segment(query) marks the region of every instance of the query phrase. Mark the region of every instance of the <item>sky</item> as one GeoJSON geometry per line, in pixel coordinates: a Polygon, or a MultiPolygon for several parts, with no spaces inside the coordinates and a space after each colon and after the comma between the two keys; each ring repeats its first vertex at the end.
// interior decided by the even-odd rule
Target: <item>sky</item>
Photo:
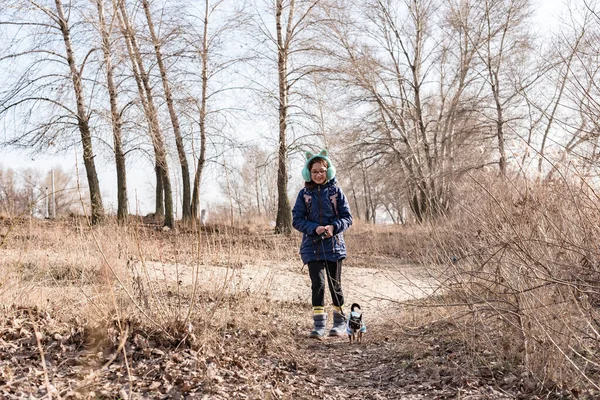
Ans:
{"type": "MultiPolygon", "coordinates": [[[[84,177],[84,170],[81,158],[81,154],[77,155],[74,149],[71,153],[55,155],[32,154],[27,151],[20,151],[0,148],[0,167],[13,169],[17,171],[29,168],[35,169],[45,173],[54,168],[59,167],[68,172],[75,172],[77,160],[80,173],[84,177]]],[[[129,208],[132,213],[146,214],[154,211],[154,176],[152,167],[148,162],[138,161],[127,166],[128,195],[130,200],[129,208]]],[[[105,206],[108,211],[116,210],[117,199],[116,186],[116,173],[114,164],[105,157],[97,160],[96,165],[105,206]]],[[[535,26],[541,31],[551,28],[564,7],[567,0],[533,0],[535,26]]],[[[215,183],[216,177],[210,176],[203,180],[201,197],[205,204],[215,203],[220,201],[221,196],[215,183]]],[[[179,169],[177,162],[171,163],[172,174],[179,169]]],[[[176,205],[180,203],[178,195],[179,189],[175,188],[176,205]]]]}

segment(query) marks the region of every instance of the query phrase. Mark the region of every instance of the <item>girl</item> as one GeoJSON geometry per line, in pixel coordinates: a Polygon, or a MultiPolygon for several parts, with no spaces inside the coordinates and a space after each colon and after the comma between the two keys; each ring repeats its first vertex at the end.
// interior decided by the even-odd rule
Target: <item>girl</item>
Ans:
{"type": "Polygon", "coordinates": [[[343,336],[345,332],[345,317],[343,311],[344,300],[341,283],[342,262],[346,257],[346,249],[342,233],[352,225],[352,218],[348,202],[342,191],[337,185],[334,166],[329,159],[327,150],[322,150],[319,154],[306,153],[306,162],[302,174],[306,185],[299,193],[292,211],[294,228],[303,233],[300,251],[301,259],[308,267],[311,283],[314,328],[310,334],[310,338],[324,338],[326,331],[327,314],[324,309],[324,295],[326,278],[334,307],[333,314],[333,326],[328,336],[343,336]]]}

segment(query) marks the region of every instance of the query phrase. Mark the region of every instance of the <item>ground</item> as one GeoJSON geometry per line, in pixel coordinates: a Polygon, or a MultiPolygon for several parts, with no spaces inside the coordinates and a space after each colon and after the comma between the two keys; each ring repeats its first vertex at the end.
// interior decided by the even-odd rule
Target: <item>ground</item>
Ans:
{"type": "Polygon", "coordinates": [[[407,263],[394,256],[356,257],[344,262],[343,285],[347,304],[360,303],[368,329],[363,344],[349,344],[346,337],[317,340],[307,338],[311,328],[310,283],[306,269],[296,256],[271,259],[239,256],[240,262],[193,262],[127,257],[108,251],[105,259],[123,260],[124,270],[111,276],[112,288],[100,283],[104,276],[79,274],[74,280],[56,272],[57,261],[78,258],[43,247],[13,245],[0,249],[4,272],[0,287],[3,302],[0,327],[0,398],[86,398],[316,399],[489,399],[574,398],[573,393],[554,388],[543,388],[525,372],[493,359],[484,352],[474,357],[457,328],[447,320],[431,317],[431,308],[419,308],[419,301],[435,293],[435,283],[427,277],[427,266],[407,263]],[[179,311],[193,309],[188,319],[179,311]]]}
{"type": "MultiPolygon", "coordinates": [[[[173,283],[180,282],[183,286],[192,284],[194,279],[198,279],[199,284],[204,287],[213,283],[228,281],[228,293],[233,295],[243,292],[248,292],[258,296],[265,296],[273,300],[310,303],[310,280],[307,269],[299,260],[273,262],[266,259],[253,264],[243,264],[235,268],[211,265],[202,267],[202,273],[197,275],[193,268],[155,262],[137,263],[135,267],[139,274],[149,274],[153,280],[173,283]]],[[[425,279],[420,266],[403,263],[395,259],[381,257],[370,266],[355,265],[350,261],[343,262],[343,287],[347,305],[356,302],[375,317],[386,311],[390,305],[425,296],[433,292],[434,284],[425,279]]]]}

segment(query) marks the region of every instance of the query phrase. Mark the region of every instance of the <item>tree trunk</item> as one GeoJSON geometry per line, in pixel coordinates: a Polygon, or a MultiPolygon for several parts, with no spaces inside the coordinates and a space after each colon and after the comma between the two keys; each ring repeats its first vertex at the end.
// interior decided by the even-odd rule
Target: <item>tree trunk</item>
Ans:
{"type": "Polygon", "coordinates": [[[168,169],[167,154],[162,133],[158,119],[158,113],[153,98],[149,78],[144,66],[143,61],[135,35],[130,23],[124,1],[122,0],[119,3],[121,22],[126,40],[128,50],[132,63],[132,67],[138,88],[139,93],[149,125],[150,133],[155,153],[155,166],[157,173],[157,184],[156,215],[159,215],[159,207],[162,202],[162,192],[164,195],[164,226],[172,228],[175,226],[173,211],[173,200],[169,174],[168,169]],[[159,194],[159,188],[161,184],[163,191],[159,194]]]}
{"type": "Polygon", "coordinates": [[[85,106],[83,90],[83,85],[80,73],[75,62],[74,56],[68,23],[65,18],[61,0],[55,0],[59,24],[65,45],[67,62],[69,66],[77,107],[78,126],[80,131],[83,148],[83,158],[87,176],[91,202],[91,212],[92,224],[97,224],[101,222],[104,217],[104,212],[99,184],[97,173],[95,165],[91,134],[89,127],[89,117],[85,106]]]}
{"type": "Polygon", "coordinates": [[[182,206],[182,218],[184,222],[189,222],[191,216],[190,175],[189,168],[181,134],[179,121],[175,110],[172,93],[167,78],[166,70],[163,59],[160,43],[155,31],[149,5],[148,0],[143,0],[142,2],[155,52],[157,63],[161,77],[167,106],[173,128],[178,155],[181,167],[183,191],[182,206]]]}
{"type": "Polygon", "coordinates": [[[103,0],[96,0],[97,10],[98,8],[99,23],[102,39],[102,48],[107,78],[107,84],[110,101],[115,160],[117,175],[117,191],[118,197],[117,220],[120,224],[126,223],[128,215],[128,205],[126,179],[126,172],[125,159],[122,142],[122,122],[120,113],[118,109],[117,94],[117,90],[114,81],[114,70],[111,55],[111,48],[110,33],[107,29],[104,12],[104,5],[103,0]]]}
{"type": "Polygon", "coordinates": [[[155,162],[155,168],[154,166],[156,180],[155,197],[155,217],[160,218],[160,219],[164,218],[165,213],[164,200],[164,191],[162,181],[162,171],[158,162],[155,162]]]}
{"type": "Polygon", "coordinates": [[[398,218],[395,216],[393,211],[388,202],[387,204],[386,202],[385,207],[387,212],[394,225],[398,224],[398,218]]]}
{"type": "Polygon", "coordinates": [[[363,162],[361,162],[361,166],[362,178],[364,198],[365,208],[365,222],[368,223],[371,221],[371,209],[369,200],[370,198],[370,192],[367,185],[368,185],[368,181],[366,169],[363,162]]]}
{"type": "Polygon", "coordinates": [[[206,136],[203,126],[201,126],[200,139],[201,144],[200,153],[197,164],[194,180],[192,203],[191,210],[193,219],[198,219],[200,215],[199,206],[200,208],[200,184],[204,166],[205,162],[205,158],[206,136]]]}
{"type": "Polygon", "coordinates": [[[506,162],[504,130],[503,131],[504,126],[503,113],[502,105],[500,99],[500,95],[499,82],[497,78],[497,74],[493,74],[492,89],[494,99],[496,107],[496,134],[498,143],[499,159],[499,167],[501,175],[504,179],[506,176],[506,162]]]}
{"type": "Polygon", "coordinates": [[[200,112],[200,151],[194,179],[192,202],[191,208],[192,216],[196,221],[200,214],[199,208],[200,204],[200,184],[205,161],[206,139],[206,121],[207,99],[208,67],[208,28],[209,6],[209,1],[205,0],[205,4],[204,27],[203,31],[202,58],[202,72],[201,76],[202,82],[202,88],[200,112]]]}
{"type": "Polygon", "coordinates": [[[545,157],[545,148],[548,136],[553,123],[565,89],[571,69],[572,63],[578,49],[581,41],[586,30],[582,29],[576,40],[566,61],[564,76],[562,78],[558,94],[551,112],[548,118],[548,122],[543,134],[539,152],[538,169],[538,178],[541,178],[542,174],[543,161],[545,157]]]}
{"type": "Polygon", "coordinates": [[[287,23],[287,33],[285,41],[283,37],[281,16],[282,18],[283,0],[277,0],[276,5],[276,21],[278,52],[279,103],[279,138],[278,161],[278,177],[277,181],[278,195],[278,205],[275,232],[282,233],[291,234],[292,224],[291,206],[287,192],[288,175],[287,168],[288,149],[286,136],[287,122],[288,92],[287,71],[288,55],[291,26],[294,9],[294,0],[291,0],[289,6],[289,15],[287,23]]]}
{"type": "Polygon", "coordinates": [[[260,190],[259,169],[255,167],[254,172],[254,185],[257,204],[257,213],[259,217],[262,215],[261,210],[261,205],[260,198],[261,200],[260,194],[260,190]]]}

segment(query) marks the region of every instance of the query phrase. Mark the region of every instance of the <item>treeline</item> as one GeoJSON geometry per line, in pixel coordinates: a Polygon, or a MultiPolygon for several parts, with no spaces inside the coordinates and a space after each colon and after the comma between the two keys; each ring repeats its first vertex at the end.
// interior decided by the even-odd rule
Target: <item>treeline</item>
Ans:
{"type": "Polygon", "coordinates": [[[17,170],[3,167],[0,163],[0,217],[19,217],[33,215],[39,217],[61,217],[73,213],[81,213],[89,199],[87,189],[80,187],[75,175],[59,168],[43,173],[38,170],[32,169],[17,170]]]}
{"type": "Polygon", "coordinates": [[[276,0],[272,1],[206,0],[202,2],[99,0],[54,1],[2,0],[0,15],[0,67],[7,82],[0,90],[0,114],[4,128],[4,144],[30,147],[40,151],[78,146],[83,158],[90,197],[92,222],[100,222],[105,214],[96,171],[97,154],[111,152],[117,172],[118,220],[125,223],[128,213],[127,160],[143,156],[154,165],[156,215],[163,217],[166,226],[174,226],[173,186],[181,187],[182,222],[191,224],[199,217],[200,185],[209,165],[217,167],[235,212],[271,215],[276,221],[276,232],[288,232],[291,228],[288,180],[296,172],[289,167],[307,149],[330,148],[357,217],[372,222],[383,212],[396,223],[405,220],[404,208],[419,222],[449,214],[459,195],[456,188],[475,171],[497,175],[502,179],[519,176],[538,182],[550,181],[572,170],[580,177],[591,176],[597,161],[600,112],[599,70],[600,18],[595,4],[583,1],[564,9],[556,24],[538,27],[532,0],[461,1],[457,0],[276,0]]]}

